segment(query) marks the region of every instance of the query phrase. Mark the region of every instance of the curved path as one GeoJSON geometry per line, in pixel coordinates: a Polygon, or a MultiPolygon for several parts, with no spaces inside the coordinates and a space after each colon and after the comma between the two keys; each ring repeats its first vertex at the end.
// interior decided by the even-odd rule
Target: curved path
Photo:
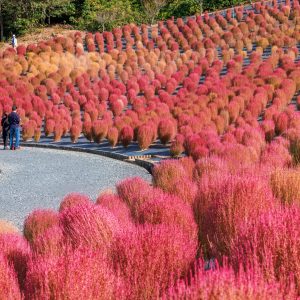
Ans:
{"type": "Polygon", "coordinates": [[[24,219],[33,210],[39,208],[50,208],[57,209],[62,198],[67,194],[71,192],[80,192],[89,195],[94,201],[101,190],[108,189],[113,189],[116,183],[125,178],[135,176],[139,176],[147,180],[151,181],[151,175],[143,168],[130,164],[109,158],[91,154],[46,149],[28,148],[23,148],[19,151],[0,151],[0,219],[4,219],[10,221],[21,230],[23,226],[24,219]]]}

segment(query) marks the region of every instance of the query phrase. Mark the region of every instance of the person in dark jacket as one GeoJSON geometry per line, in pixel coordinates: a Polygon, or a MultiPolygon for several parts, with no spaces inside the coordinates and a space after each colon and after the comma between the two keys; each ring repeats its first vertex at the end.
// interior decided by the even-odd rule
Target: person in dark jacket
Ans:
{"type": "Polygon", "coordinates": [[[2,135],[4,146],[4,150],[8,149],[7,148],[8,139],[9,135],[9,129],[10,127],[8,119],[8,114],[5,112],[2,117],[1,123],[2,129],[2,135]]]}
{"type": "Polygon", "coordinates": [[[20,118],[18,114],[17,113],[17,107],[14,105],[12,108],[12,112],[10,113],[8,117],[10,128],[10,149],[12,150],[19,149],[20,135],[20,118]],[[15,145],[14,142],[14,137],[15,139],[15,145]]]}

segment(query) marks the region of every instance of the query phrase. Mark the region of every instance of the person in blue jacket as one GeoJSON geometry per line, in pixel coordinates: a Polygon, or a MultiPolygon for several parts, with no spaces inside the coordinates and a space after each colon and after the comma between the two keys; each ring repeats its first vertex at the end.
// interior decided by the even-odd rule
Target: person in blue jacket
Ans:
{"type": "Polygon", "coordinates": [[[10,148],[11,150],[20,149],[19,143],[20,141],[20,118],[18,114],[17,113],[17,107],[14,105],[12,108],[12,112],[9,114],[8,119],[10,127],[10,148]],[[14,141],[14,137],[15,139],[15,144],[14,141]]]}

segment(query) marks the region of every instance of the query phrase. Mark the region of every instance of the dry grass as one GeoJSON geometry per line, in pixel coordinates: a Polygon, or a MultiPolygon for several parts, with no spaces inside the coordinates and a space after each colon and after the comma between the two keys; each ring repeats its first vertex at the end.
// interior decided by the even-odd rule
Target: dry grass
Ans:
{"type": "Polygon", "coordinates": [[[271,176],[271,184],[272,190],[274,194],[283,204],[287,205],[294,204],[300,204],[300,169],[299,168],[295,169],[278,169],[273,172],[271,176]]]}
{"type": "MultiPolygon", "coordinates": [[[[31,32],[23,36],[17,37],[18,39],[18,45],[22,44],[26,46],[30,44],[34,44],[43,41],[47,40],[54,36],[67,36],[73,33],[77,32],[77,30],[75,30],[69,25],[54,25],[56,26],[49,27],[37,28],[35,29],[31,32]]],[[[0,49],[4,49],[10,47],[10,43],[9,45],[10,39],[8,43],[0,43],[0,49]]]]}
{"type": "Polygon", "coordinates": [[[14,225],[9,222],[4,220],[0,220],[0,234],[7,233],[18,233],[19,231],[14,225]]]}

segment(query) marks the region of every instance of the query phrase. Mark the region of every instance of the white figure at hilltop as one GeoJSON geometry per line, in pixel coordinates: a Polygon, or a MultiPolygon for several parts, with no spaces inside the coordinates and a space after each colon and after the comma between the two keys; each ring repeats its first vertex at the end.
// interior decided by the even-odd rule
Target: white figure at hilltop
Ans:
{"type": "Polygon", "coordinates": [[[18,46],[17,41],[17,39],[15,35],[13,33],[12,42],[12,47],[15,48],[18,46]]]}

